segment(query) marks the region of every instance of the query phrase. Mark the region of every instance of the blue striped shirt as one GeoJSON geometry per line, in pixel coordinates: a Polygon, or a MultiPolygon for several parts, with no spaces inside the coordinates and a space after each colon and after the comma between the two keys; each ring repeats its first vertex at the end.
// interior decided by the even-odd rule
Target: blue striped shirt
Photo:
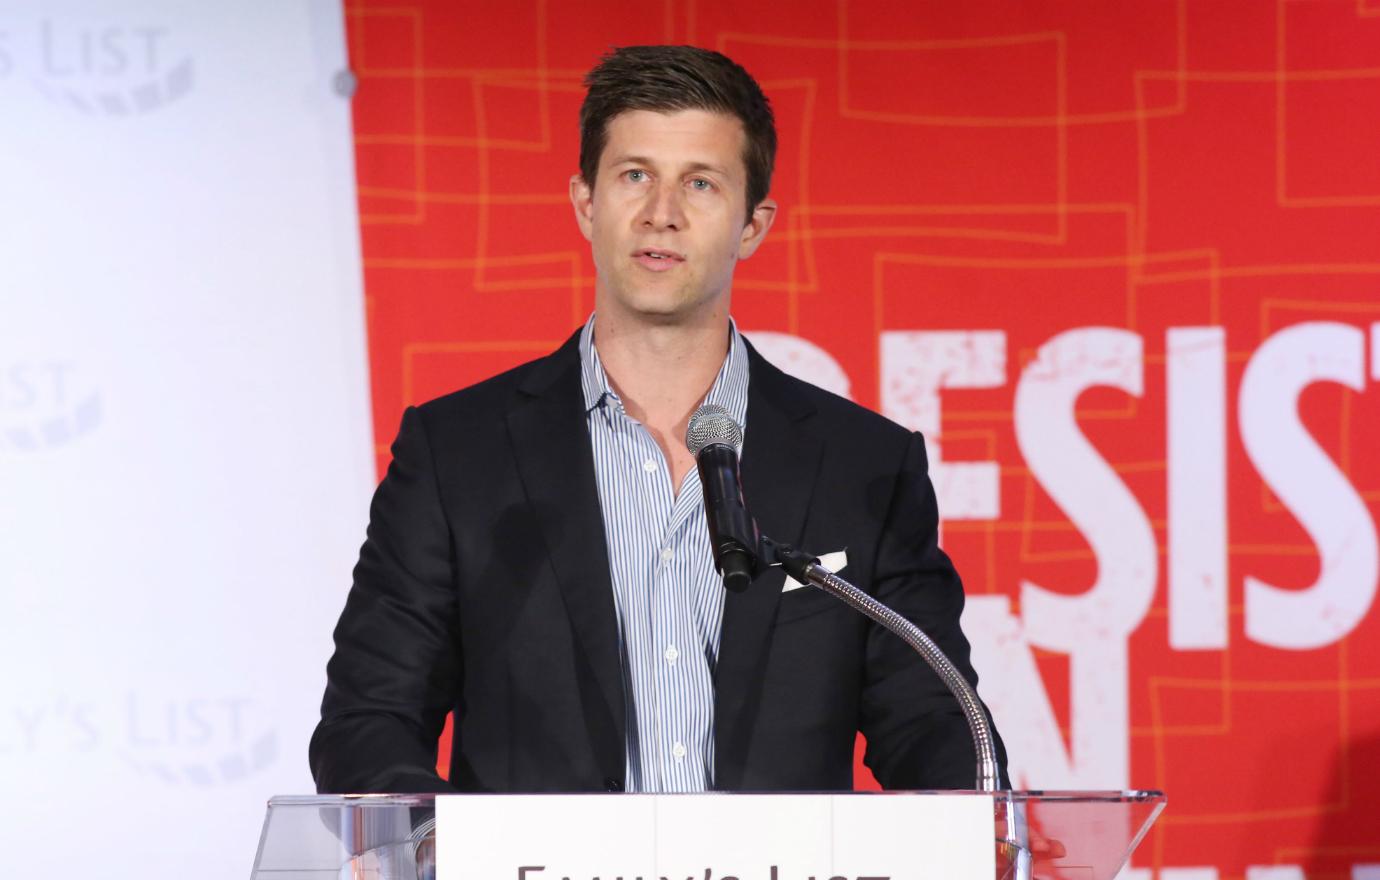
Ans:
{"type": "MultiPolygon", "coordinates": [[[[618,621],[627,725],[625,790],[631,792],[697,792],[713,788],[714,670],[719,649],[724,602],[722,579],[714,567],[698,470],[692,468],[673,492],[669,464],[645,426],[629,416],[602,368],[594,341],[595,317],[591,316],[580,336],[582,383],[618,621]]],[[[745,346],[735,327],[730,326],[731,340],[727,356],[704,402],[723,406],[745,426],[749,369],[745,346]]]]}

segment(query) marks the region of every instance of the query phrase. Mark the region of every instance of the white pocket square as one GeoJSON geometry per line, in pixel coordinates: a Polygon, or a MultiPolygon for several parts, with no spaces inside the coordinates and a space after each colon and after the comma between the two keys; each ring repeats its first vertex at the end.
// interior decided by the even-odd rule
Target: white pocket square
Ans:
{"type": "MultiPolygon", "coordinates": [[[[819,564],[831,572],[836,573],[842,570],[848,564],[846,549],[822,555],[819,559],[819,564]]],[[[808,586],[809,585],[787,575],[782,591],[782,593],[808,586]]]]}

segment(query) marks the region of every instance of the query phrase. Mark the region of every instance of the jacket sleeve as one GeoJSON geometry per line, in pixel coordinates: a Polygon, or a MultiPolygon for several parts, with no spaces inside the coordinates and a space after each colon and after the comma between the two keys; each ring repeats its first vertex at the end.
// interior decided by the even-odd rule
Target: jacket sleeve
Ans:
{"type": "MultiPolygon", "coordinates": [[[[869,624],[861,725],[866,744],[865,762],[885,789],[972,789],[977,781],[974,741],[957,702],[942,681],[907,644],[878,625],[869,624]]],[[[927,474],[927,460],[920,434],[912,434],[893,488],[877,547],[872,585],[874,596],[922,628],[976,689],[977,675],[970,662],[970,645],[959,627],[964,601],[963,587],[953,565],[937,543],[938,518],[934,491],[927,474]]],[[[993,728],[1003,785],[1007,787],[1005,747],[993,728]]]]}
{"type": "Polygon", "coordinates": [[[310,742],[310,765],[319,793],[440,792],[455,790],[436,773],[437,743],[448,710],[454,706],[461,675],[454,551],[437,483],[433,455],[422,411],[408,408],[392,448],[393,460],[371,503],[370,522],[344,610],[334,632],[335,651],[328,664],[321,720],[310,742]]]}

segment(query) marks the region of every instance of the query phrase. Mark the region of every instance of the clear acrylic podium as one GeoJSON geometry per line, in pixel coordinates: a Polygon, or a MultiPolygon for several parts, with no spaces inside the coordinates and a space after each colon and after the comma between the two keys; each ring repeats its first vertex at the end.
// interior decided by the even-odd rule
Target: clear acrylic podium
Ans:
{"type": "MultiPolygon", "coordinates": [[[[431,795],[349,795],[345,796],[282,796],[270,800],[250,880],[428,880],[426,832],[435,809],[431,795]],[[417,850],[422,849],[420,872],[417,850]]],[[[1157,791],[1020,792],[964,793],[994,799],[994,841],[998,878],[1048,878],[1052,880],[1112,880],[1165,806],[1165,795],[1157,791]]],[[[849,797],[878,798],[925,797],[940,792],[859,792],[849,797]]],[[[734,794],[681,795],[680,797],[733,798],[734,794]]],[[[628,796],[592,794],[591,798],[628,796]]]]}

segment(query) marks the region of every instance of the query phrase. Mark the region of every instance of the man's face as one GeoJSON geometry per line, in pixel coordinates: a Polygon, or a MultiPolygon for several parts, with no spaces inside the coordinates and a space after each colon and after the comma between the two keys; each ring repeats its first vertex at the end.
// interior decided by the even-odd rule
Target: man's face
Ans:
{"type": "Polygon", "coordinates": [[[699,110],[668,112],[626,111],[610,120],[593,192],[578,175],[571,180],[571,197],[581,231],[591,243],[596,270],[596,311],[662,324],[685,323],[708,310],[727,309],[733,271],[737,260],[751,256],[769,228],[776,206],[767,199],[746,223],[745,135],[741,122],[731,116],[699,110]]]}

